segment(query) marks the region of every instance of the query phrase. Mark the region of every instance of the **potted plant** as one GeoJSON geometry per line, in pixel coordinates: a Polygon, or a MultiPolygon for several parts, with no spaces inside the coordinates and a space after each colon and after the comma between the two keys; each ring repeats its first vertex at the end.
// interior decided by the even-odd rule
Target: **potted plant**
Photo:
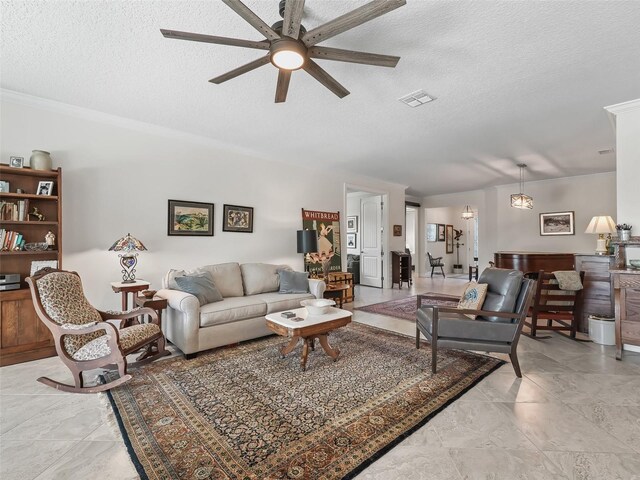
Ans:
{"type": "Polygon", "coordinates": [[[616,225],[616,228],[618,236],[620,241],[629,241],[630,239],[631,234],[632,226],[625,223],[624,224],[620,224],[616,225]]]}

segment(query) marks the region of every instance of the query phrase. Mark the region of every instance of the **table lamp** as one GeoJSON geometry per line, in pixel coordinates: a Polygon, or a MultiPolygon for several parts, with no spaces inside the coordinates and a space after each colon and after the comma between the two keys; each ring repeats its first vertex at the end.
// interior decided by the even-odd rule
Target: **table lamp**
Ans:
{"type": "MultiPolygon", "coordinates": [[[[297,253],[307,254],[319,251],[318,250],[317,233],[313,230],[297,230],[297,253]]],[[[308,271],[308,264],[305,260],[305,271],[308,271]]]]}
{"type": "Polygon", "coordinates": [[[594,216],[590,222],[585,232],[589,234],[598,234],[599,236],[597,240],[596,255],[604,255],[608,254],[607,241],[605,238],[605,234],[610,234],[616,232],[616,224],[610,216],[594,216]]]}
{"type": "Polygon", "coordinates": [[[109,249],[109,251],[114,251],[123,252],[125,253],[119,254],[120,262],[122,269],[123,279],[123,283],[135,283],[135,268],[137,261],[138,251],[147,251],[146,247],[139,240],[127,233],[127,235],[117,240],[109,249]]]}

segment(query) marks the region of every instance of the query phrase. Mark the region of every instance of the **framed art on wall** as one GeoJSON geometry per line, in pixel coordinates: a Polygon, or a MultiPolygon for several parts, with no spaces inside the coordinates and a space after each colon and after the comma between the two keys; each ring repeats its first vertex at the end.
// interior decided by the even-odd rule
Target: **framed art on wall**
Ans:
{"type": "Polygon", "coordinates": [[[249,207],[230,205],[223,205],[223,231],[228,232],[232,232],[253,233],[253,207],[249,207]]]}
{"type": "Polygon", "coordinates": [[[358,231],[358,216],[348,216],[347,219],[347,233],[357,233],[358,231]]]}
{"type": "Polygon", "coordinates": [[[213,236],[214,204],[210,203],[173,200],[168,200],[168,236],[213,236]]]}
{"type": "Polygon", "coordinates": [[[544,236],[567,235],[575,235],[574,220],[574,211],[565,211],[567,212],[562,212],[540,213],[540,235],[544,236]]]}
{"type": "Polygon", "coordinates": [[[453,253],[453,225],[446,225],[446,253],[449,254],[453,253]]]}
{"type": "Polygon", "coordinates": [[[402,225],[393,225],[393,236],[402,236],[402,225]]]}
{"type": "Polygon", "coordinates": [[[445,225],[443,224],[437,224],[437,241],[445,241],[445,225]]]}
{"type": "Polygon", "coordinates": [[[353,249],[357,248],[357,234],[353,233],[347,233],[346,238],[347,236],[347,247],[351,249],[353,249]]]}
{"type": "Polygon", "coordinates": [[[426,236],[426,240],[434,242],[437,241],[437,224],[435,224],[429,223],[428,225],[427,223],[426,236]]]}

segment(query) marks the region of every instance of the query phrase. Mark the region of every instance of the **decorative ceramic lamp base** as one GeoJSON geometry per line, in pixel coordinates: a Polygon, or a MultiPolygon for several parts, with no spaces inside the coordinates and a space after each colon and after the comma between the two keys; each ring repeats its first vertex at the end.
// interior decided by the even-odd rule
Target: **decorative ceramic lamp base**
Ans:
{"type": "Polygon", "coordinates": [[[123,283],[135,283],[135,267],[137,264],[137,253],[133,254],[120,254],[120,264],[122,268],[123,279],[123,283]]]}
{"type": "Polygon", "coordinates": [[[606,255],[608,254],[608,250],[606,244],[607,242],[603,234],[600,234],[599,238],[597,240],[596,255],[606,255]]]}

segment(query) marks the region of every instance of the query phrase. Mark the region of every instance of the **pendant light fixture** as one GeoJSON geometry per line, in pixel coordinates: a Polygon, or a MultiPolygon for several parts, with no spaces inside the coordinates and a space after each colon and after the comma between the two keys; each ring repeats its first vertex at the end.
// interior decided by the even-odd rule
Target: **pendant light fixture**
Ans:
{"type": "Polygon", "coordinates": [[[468,205],[466,205],[461,214],[461,218],[467,220],[474,218],[474,213],[470,206],[468,205]]]}
{"type": "Polygon", "coordinates": [[[517,165],[520,169],[520,193],[515,194],[511,194],[511,207],[515,208],[524,209],[533,209],[533,198],[529,196],[524,193],[524,169],[528,166],[525,164],[519,164],[517,165]]]}

